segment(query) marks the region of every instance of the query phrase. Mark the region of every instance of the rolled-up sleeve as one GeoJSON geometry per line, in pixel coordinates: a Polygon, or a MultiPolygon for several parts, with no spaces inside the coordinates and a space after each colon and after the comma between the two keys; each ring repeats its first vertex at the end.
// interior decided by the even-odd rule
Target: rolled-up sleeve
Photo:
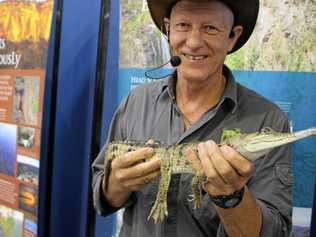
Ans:
{"type": "Polygon", "coordinates": [[[265,159],[272,159],[278,158],[277,162],[273,165],[271,164],[263,165],[259,171],[257,171],[262,173],[249,185],[250,189],[260,205],[262,212],[262,225],[261,236],[282,237],[289,237],[292,225],[291,219],[292,215],[292,188],[293,182],[292,167],[290,161],[291,153],[291,149],[288,145],[272,152],[272,154],[265,159]]]}
{"type": "Polygon", "coordinates": [[[113,208],[107,201],[104,196],[102,192],[102,181],[104,177],[109,175],[107,170],[104,168],[108,165],[105,160],[106,148],[108,143],[114,140],[124,140],[124,113],[128,99],[126,99],[115,112],[113,118],[111,122],[107,140],[106,144],[103,147],[101,151],[95,160],[92,165],[92,186],[94,206],[98,214],[105,216],[109,215],[118,210],[117,208],[113,208]]]}
{"type": "MultiPolygon", "coordinates": [[[[256,173],[248,183],[247,186],[251,193],[257,200],[262,212],[262,220],[261,237],[286,237],[290,236],[292,225],[292,188],[293,184],[292,161],[292,152],[291,145],[286,145],[275,149],[274,149],[262,158],[257,160],[255,163],[256,169],[256,173]]],[[[276,119],[271,118],[268,124],[273,124],[273,128],[278,131],[289,132],[289,124],[286,118],[279,115],[276,119]]],[[[217,237],[226,237],[227,235],[222,222],[218,228],[217,237]]]]}

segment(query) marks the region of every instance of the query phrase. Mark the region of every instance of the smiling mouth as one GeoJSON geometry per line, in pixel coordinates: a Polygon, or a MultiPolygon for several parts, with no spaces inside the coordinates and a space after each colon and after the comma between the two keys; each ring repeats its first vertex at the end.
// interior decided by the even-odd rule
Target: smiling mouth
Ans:
{"type": "Polygon", "coordinates": [[[185,54],[183,53],[184,56],[190,60],[202,60],[206,58],[208,57],[205,55],[193,55],[185,54]]]}

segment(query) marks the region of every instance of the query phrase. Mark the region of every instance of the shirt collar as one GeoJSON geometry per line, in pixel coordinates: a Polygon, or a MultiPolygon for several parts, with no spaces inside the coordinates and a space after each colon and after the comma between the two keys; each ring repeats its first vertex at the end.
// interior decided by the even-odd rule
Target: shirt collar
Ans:
{"type": "MultiPolygon", "coordinates": [[[[229,104],[228,105],[230,108],[233,114],[236,110],[238,105],[237,96],[237,84],[235,80],[234,76],[229,68],[225,65],[223,67],[223,74],[226,78],[227,79],[226,84],[226,86],[222,97],[218,105],[222,105],[225,101],[225,105],[229,104]]],[[[161,89],[161,93],[166,92],[167,92],[169,96],[173,101],[175,98],[175,90],[177,78],[176,69],[171,76],[164,80],[163,81],[161,89]]]]}
{"type": "Polygon", "coordinates": [[[226,85],[221,101],[227,100],[226,99],[226,98],[230,100],[230,103],[232,108],[231,112],[234,113],[236,110],[238,105],[237,92],[237,83],[235,80],[235,78],[230,69],[225,65],[224,64],[223,71],[223,75],[225,76],[227,80],[226,85]]]}

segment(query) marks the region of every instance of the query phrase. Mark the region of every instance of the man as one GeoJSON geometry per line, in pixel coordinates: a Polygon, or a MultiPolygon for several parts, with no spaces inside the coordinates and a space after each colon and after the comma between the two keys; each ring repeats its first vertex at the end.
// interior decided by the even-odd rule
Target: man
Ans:
{"type": "Polygon", "coordinates": [[[239,49],[250,37],[257,19],[259,0],[194,1],[148,0],[148,4],[154,23],[167,35],[173,55],[180,56],[181,62],[172,77],[136,88],[131,92],[117,110],[112,122],[108,140],[136,140],[147,141],[151,139],[167,144],[201,141],[198,146],[198,155],[188,149],[186,154],[195,169],[203,169],[209,180],[205,185],[201,208],[194,210],[192,202],[187,201],[191,191],[192,174],[173,175],[168,193],[168,217],[161,223],[156,224],[152,221],[147,221],[147,217],[153,204],[158,187],[160,161],[153,159],[147,162],[138,162],[154,154],[151,148],[141,149],[129,152],[115,159],[111,164],[111,170],[104,172],[104,148],[93,165],[93,183],[95,206],[99,214],[108,215],[125,206],[121,236],[145,237],[150,236],[243,236],[256,237],[289,236],[291,225],[291,152],[289,147],[285,146],[274,150],[254,163],[250,162],[228,146],[217,146],[223,128],[239,128],[244,132],[257,131],[264,127],[270,127],[279,131],[288,131],[289,127],[287,119],[279,108],[259,95],[236,83],[230,71],[224,64],[226,55],[239,49]]]}

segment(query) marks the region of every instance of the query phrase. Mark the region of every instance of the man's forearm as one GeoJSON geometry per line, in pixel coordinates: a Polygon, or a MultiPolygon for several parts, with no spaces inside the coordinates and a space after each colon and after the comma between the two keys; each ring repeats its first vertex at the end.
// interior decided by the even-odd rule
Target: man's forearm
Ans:
{"type": "Polygon", "coordinates": [[[259,237],[261,229],[262,223],[262,215],[261,210],[259,205],[248,190],[246,187],[243,199],[239,205],[233,208],[228,209],[224,209],[219,207],[214,204],[217,211],[224,226],[225,230],[229,237],[259,237]]]}

